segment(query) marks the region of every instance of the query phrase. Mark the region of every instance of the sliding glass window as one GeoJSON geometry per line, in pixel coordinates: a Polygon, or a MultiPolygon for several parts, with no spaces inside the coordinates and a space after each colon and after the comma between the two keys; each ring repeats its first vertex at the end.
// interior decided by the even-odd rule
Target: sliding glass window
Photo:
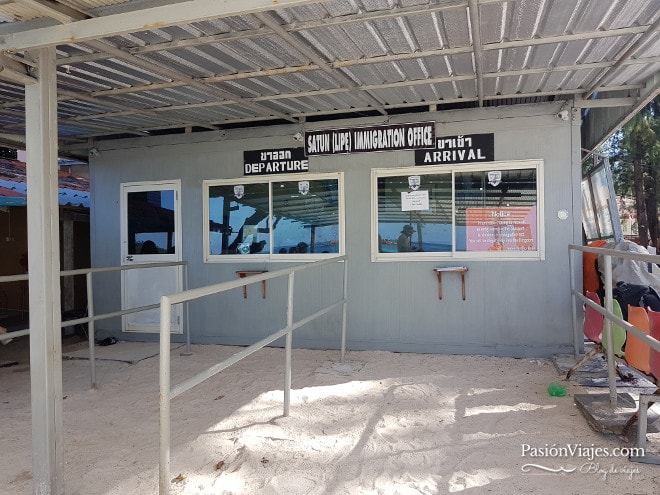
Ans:
{"type": "Polygon", "coordinates": [[[252,259],[288,260],[294,258],[315,259],[343,252],[343,195],[342,174],[336,174],[298,176],[278,176],[271,179],[263,178],[205,181],[204,186],[205,242],[205,261],[225,261],[239,258],[243,260],[252,259]]]}
{"type": "Polygon", "coordinates": [[[468,259],[491,258],[543,258],[542,199],[541,189],[542,161],[519,162],[493,162],[486,164],[419,167],[400,169],[372,169],[372,209],[374,219],[372,233],[372,257],[373,261],[418,260],[445,258],[468,259]]]}

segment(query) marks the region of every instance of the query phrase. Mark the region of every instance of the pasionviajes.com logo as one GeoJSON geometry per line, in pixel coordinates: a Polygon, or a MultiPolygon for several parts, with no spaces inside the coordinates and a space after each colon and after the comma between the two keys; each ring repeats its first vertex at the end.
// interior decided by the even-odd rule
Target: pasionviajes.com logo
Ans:
{"type": "Polygon", "coordinates": [[[520,469],[526,473],[534,472],[595,474],[606,478],[610,475],[625,475],[632,479],[634,475],[640,472],[639,468],[627,465],[618,466],[613,463],[604,463],[599,459],[610,459],[634,457],[638,456],[642,457],[646,454],[644,448],[636,447],[600,447],[593,444],[588,446],[577,444],[554,445],[546,444],[540,447],[527,444],[521,444],[521,457],[530,458],[540,462],[526,463],[520,469]],[[578,461],[578,465],[573,464],[559,465],[548,465],[540,463],[541,458],[553,460],[562,459],[578,461]]]}

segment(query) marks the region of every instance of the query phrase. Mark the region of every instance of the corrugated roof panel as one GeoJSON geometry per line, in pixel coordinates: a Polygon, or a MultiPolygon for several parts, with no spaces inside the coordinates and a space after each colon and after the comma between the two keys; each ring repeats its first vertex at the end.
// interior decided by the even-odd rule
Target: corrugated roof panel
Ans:
{"type": "Polygon", "coordinates": [[[441,13],[442,23],[447,36],[448,44],[449,49],[458,47],[471,46],[470,34],[467,26],[469,21],[467,11],[464,7],[460,9],[454,9],[443,11],[441,13]]]}
{"type": "Polygon", "coordinates": [[[476,86],[475,81],[458,81],[454,84],[456,84],[458,92],[457,98],[473,98],[477,97],[476,86]]]}
{"type": "Polygon", "coordinates": [[[87,95],[94,92],[111,89],[110,88],[107,83],[103,83],[100,81],[87,78],[88,71],[84,71],[80,72],[72,70],[69,74],[64,71],[58,71],[58,88],[65,91],[79,92],[84,95],[87,95]]]}
{"type": "MultiPolygon", "coordinates": [[[[207,68],[209,64],[204,60],[197,57],[193,57],[189,56],[190,50],[178,50],[176,51],[167,51],[153,52],[139,55],[141,58],[153,64],[181,74],[182,76],[196,78],[210,77],[216,74],[207,68]]],[[[154,71],[159,70],[155,68],[154,71]]]]}
{"type": "MultiPolygon", "coordinates": [[[[451,61],[448,57],[444,56],[433,56],[431,57],[425,57],[423,60],[425,68],[429,71],[429,77],[433,78],[442,77],[447,77],[454,72],[450,72],[451,61]]],[[[465,56],[470,57],[470,54],[465,56]]]]}
{"type": "Polygon", "coordinates": [[[437,83],[433,84],[434,91],[440,95],[440,99],[449,100],[453,100],[458,98],[461,96],[459,88],[456,83],[452,82],[448,82],[446,83],[437,83]]]}
{"type": "Polygon", "coordinates": [[[624,66],[622,71],[617,74],[617,76],[609,80],[608,85],[612,86],[627,85],[642,84],[651,77],[659,72],[660,72],[660,62],[650,64],[624,66]]]}
{"type": "Polygon", "coordinates": [[[277,12],[287,22],[302,22],[315,21],[319,19],[323,19],[329,16],[345,16],[358,13],[361,9],[359,0],[334,0],[329,2],[311,4],[293,8],[287,8],[277,12]]]}
{"type": "Polygon", "coordinates": [[[219,19],[211,19],[193,23],[191,24],[207,35],[211,35],[257,29],[261,26],[261,22],[257,18],[252,15],[243,15],[219,19]]]}
{"type": "MultiPolygon", "coordinates": [[[[520,84],[519,84],[521,93],[527,94],[534,93],[540,91],[543,86],[545,79],[545,74],[528,74],[520,77],[520,84]]],[[[496,93],[486,93],[492,95],[496,93]]]]}
{"type": "Polygon", "coordinates": [[[474,75],[474,67],[473,58],[472,54],[459,54],[447,57],[450,62],[450,66],[454,75],[462,76],[467,75],[474,75]]]}
{"type": "Polygon", "coordinates": [[[308,30],[304,30],[300,31],[300,35],[312,46],[323,55],[325,59],[331,62],[339,60],[353,60],[359,58],[364,55],[352,40],[346,43],[346,35],[342,28],[337,26],[325,27],[317,28],[312,31],[308,30]]]}
{"type": "Polygon", "coordinates": [[[208,96],[198,91],[191,90],[191,88],[182,86],[178,87],[156,89],[144,92],[165,103],[169,101],[171,105],[191,104],[202,103],[208,101],[208,96]]]}
{"type": "Polygon", "coordinates": [[[424,51],[437,50],[443,48],[447,43],[445,36],[445,30],[443,22],[443,14],[436,12],[426,13],[409,17],[409,21],[414,31],[414,36],[420,50],[424,51]]]}
{"type": "Polygon", "coordinates": [[[0,79],[0,108],[2,108],[3,104],[12,101],[21,101],[25,98],[24,92],[24,88],[23,86],[0,79]]]}
{"type": "Polygon", "coordinates": [[[239,51],[242,45],[238,46],[232,43],[213,43],[207,46],[207,53],[218,60],[218,64],[227,68],[227,72],[232,73],[249,72],[261,69],[252,59],[249,53],[239,51]]]}
{"type": "Polygon", "coordinates": [[[59,2],[82,12],[86,11],[90,11],[93,9],[126,3],[130,3],[129,0],[60,0],[59,2]]]}
{"type": "Polygon", "coordinates": [[[163,103],[161,98],[157,98],[150,92],[142,91],[144,92],[120,94],[107,95],[97,98],[102,102],[108,102],[108,104],[120,105],[127,108],[131,108],[136,110],[143,109],[151,109],[159,106],[163,103]]]}
{"type": "Polygon", "coordinates": [[[272,38],[261,40],[250,39],[246,40],[235,40],[220,44],[220,49],[228,55],[243,63],[247,68],[247,70],[253,71],[262,68],[267,69],[283,67],[290,65],[298,65],[309,61],[301,53],[287,45],[275,42],[272,38]],[[277,50],[272,52],[268,50],[277,50]]]}
{"type": "Polygon", "coordinates": [[[419,50],[419,45],[411,28],[411,23],[409,19],[404,20],[400,17],[396,18],[389,18],[377,20],[372,23],[376,28],[386,46],[388,53],[396,54],[407,53],[414,51],[419,50]]]}
{"type": "MultiPolygon", "coordinates": [[[[221,123],[225,120],[238,119],[249,119],[255,117],[254,112],[247,112],[234,105],[216,105],[212,106],[195,107],[188,109],[184,109],[176,112],[176,115],[189,121],[217,123],[221,123]]],[[[171,112],[161,112],[168,117],[171,112]]]]}
{"type": "Polygon", "coordinates": [[[579,63],[584,63],[606,61],[611,61],[613,54],[617,54],[625,50],[640,37],[638,36],[625,36],[607,39],[593,40],[585,44],[585,50],[579,59],[579,63]]]}

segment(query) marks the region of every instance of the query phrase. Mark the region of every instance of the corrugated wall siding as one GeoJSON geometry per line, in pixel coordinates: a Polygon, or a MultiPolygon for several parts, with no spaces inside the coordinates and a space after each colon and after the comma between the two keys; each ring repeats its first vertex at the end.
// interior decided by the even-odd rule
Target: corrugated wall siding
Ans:
{"type": "MultiPolygon", "coordinates": [[[[572,349],[571,309],[567,244],[580,241],[579,162],[574,163],[580,146],[578,127],[556,118],[558,104],[476,109],[419,115],[415,121],[437,121],[437,136],[494,132],[496,160],[544,159],[545,260],[451,262],[447,261],[370,262],[370,169],[414,165],[414,151],[310,157],[310,173],[343,171],[346,209],[346,253],[349,258],[348,349],[524,356],[540,356],[572,349]],[[433,268],[440,265],[459,264],[468,266],[465,301],[461,299],[460,275],[448,273],[443,276],[443,300],[437,298],[437,280],[433,268]],[[559,209],[569,210],[569,220],[561,220],[556,216],[559,209]]],[[[190,288],[234,279],[236,269],[277,269],[287,265],[280,263],[203,263],[202,180],[242,177],[242,151],[248,149],[293,147],[292,135],[300,128],[285,126],[218,133],[184,135],[177,137],[121,140],[122,149],[104,149],[91,161],[93,266],[120,264],[119,197],[121,182],[175,179],[182,180],[183,256],[190,264],[190,288]]],[[[193,342],[246,345],[286,325],[286,279],[267,281],[267,298],[262,300],[259,286],[249,286],[247,300],[240,289],[191,305],[190,325],[193,342]]],[[[296,318],[315,312],[325,296],[334,301],[341,296],[341,268],[326,267],[321,276],[301,273],[296,282],[296,318]]],[[[342,312],[338,310],[294,334],[294,345],[303,347],[338,348],[342,312]]],[[[119,309],[120,284],[118,277],[96,284],[96,313],[119,309]]],[[[98,332],[118,335],[121,329],[119,319],[97,322],[98,332]]],[[[155,335],[132,334],[121,337],[149,340],[155,335]]],[[[354,122],[347,126],[365,125],[354,122]]]]}

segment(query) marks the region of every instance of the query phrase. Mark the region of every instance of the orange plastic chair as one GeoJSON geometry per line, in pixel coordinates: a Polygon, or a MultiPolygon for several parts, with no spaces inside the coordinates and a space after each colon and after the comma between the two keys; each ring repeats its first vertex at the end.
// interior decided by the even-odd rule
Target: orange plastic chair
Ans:
{"type": "MultiPolygon", "coordinates": [[[[623,429],[622,434],[627,437],[629,431],[632,426],[640,417],[640,410],[642,410],[641,417],[647,418],[648,409],[654,404],[646,394],[640,394],[639,408],[628,421],[623,429]],[[640,399],[643,397],[650,400],[644,402],[640,399]]],[[[660,340],[660,313],[648,308],[647,310],[649,321],[649,328],[650,334],[655,340],[660,340]]],[[[660,385],[660,352],[654,349],[649,347],[650,353],[649,365],[651,374],[656,378],[656,383],[660,385]]],[[[645,426],[641,420],[638,430],[638,446],[645,447],[646,424],[645,426]]],[[[660,397],[660,386],[650,396],[656,396],[660,397]]],[[[660,457],[656,456],[651,456],[656,460],[650,461],[655,464],[660,463],[660,457]]],[[[635,459],[643,462],[643,457],[635,459]]]]}
{"type": "MultiPolygon", "coordinates": [[[[653,311],[649,308],[648,310],[650,331],[650,335],[656,340],[660,340],[660,312],[653,311]]],[[[655,377],[660,385],[660,352],[654,349],[650,349],[650,358],[649,362],[650,368],[650,373],[655,377]]]]}
{"type": "MultiPolygon", "coordinates": [[[[629,333],[627,339],[625,350],[625,360],[633,367],[647,374],[651,374],[650,363],[651,348],[640,339],[631,333],[629,333]]],[[[646,334],[650,336],[650,326],[648,313],[645,308],[636,306],[628,305],[628,322],[646,334]]]]}
{"type": "MultiPolygon", "coordinates": [[[[597,258],[597,254],[584,252],[583,255],[583,289],[585,292],[597,292],[600,284],[599,275],[596,266],[597,258]]],[[[602,247],[606,245],[608,241],[600,240],[589,242],[587,247],[602,247]]]]}

